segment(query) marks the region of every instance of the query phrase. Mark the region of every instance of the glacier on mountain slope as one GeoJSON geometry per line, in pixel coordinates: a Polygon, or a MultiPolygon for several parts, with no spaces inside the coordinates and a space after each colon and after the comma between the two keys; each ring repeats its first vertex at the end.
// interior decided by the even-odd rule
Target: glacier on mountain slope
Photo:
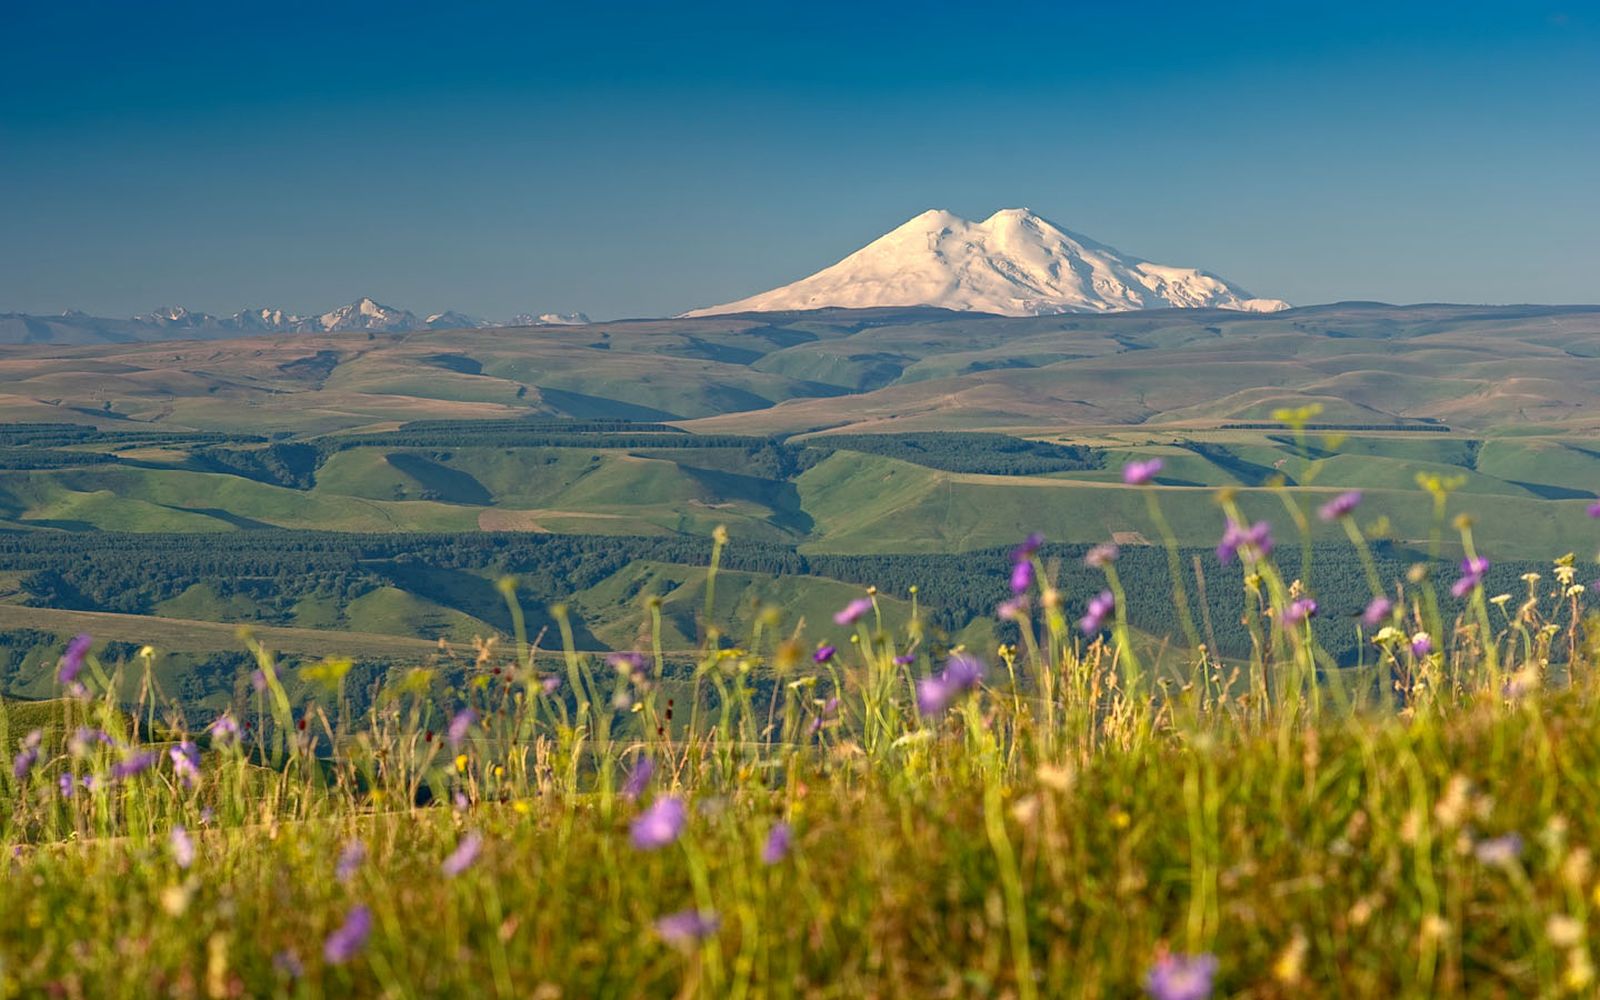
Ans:
{"type": "Polygon", "coordinates": [[[1268,313],[1290,307],[1285,301],[1254,297],[1239,287],[1199,269],[1153,264],[1059,227],[1026,209],[1006,209],[976,223],[942,210],[926,211],[835,264],[797,282],[744,299],[682,314],[691,317],[730,313],[817,309],[923,306],[1014,316],[1168,308],[1217,308],[1268,313]]]}

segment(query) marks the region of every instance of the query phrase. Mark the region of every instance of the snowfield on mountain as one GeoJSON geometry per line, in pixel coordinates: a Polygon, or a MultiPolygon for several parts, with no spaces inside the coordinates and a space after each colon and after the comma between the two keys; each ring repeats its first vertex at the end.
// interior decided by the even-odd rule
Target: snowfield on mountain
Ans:
{"type": "Polygon", "coordinates": [[[1151,263],[1059,227],[1026,209],[1005,209],[978,223],[942,210],[926,211],[841,261],[800,281],[737,301],[687,312],[688,317],[730,313],[897,306],[934,306],[953,310],[1015,316],[1173,308],[1216,308],[1267,313],[1290,307],[1281,300],[1255,297],[1238,286],[1199,269],[1151,263]]]}

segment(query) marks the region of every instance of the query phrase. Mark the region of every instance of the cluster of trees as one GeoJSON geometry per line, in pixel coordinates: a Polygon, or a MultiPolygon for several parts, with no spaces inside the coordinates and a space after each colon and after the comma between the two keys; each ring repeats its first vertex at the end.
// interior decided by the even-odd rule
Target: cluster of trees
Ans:
{"type": "Polygon", "coordinates": [[[238,448],[214,446],[196,449],[191,454],[194,464],[205,471],[222,472],[265,483],[297,489],[310,489],[315,483],[315,476],[323,455],[316,446],[302,443],[277,442],[254,448],[238,448]]]}
{"type": "MultiPolygon", "coordinates": [[[[202,581],[224,596],[245,593],[269,612],[285,616],[306,595],[324,596],[341,605],[379,586],[395,586],[504,628],[510,625],[493,579],[514,575],[534,620],[543,620],[540,607],[597,584],[637,559],[702,567],[710,558],[710,542],[685,536],[632,537],[505,533],[417,534],[349,534],[273,531],[208,535],[0,534],[0,567],[27,571],[22,583],[32,602],[41,606],[140,613],[202,581]]],[[[993,614],[997,604],[1008,597],[1009,550],[1001,548],[949,555],[809,555],[778,545],[734,541],[723,551],[724,568],[762,574],[829,578],[905,597],[914,585],[933,625],[950,632],[993,614]]],[[[1365,575],[1348,546],[1317,546],[1309,586],[1322,608],[1313,625],[1322,644],[1342,663],[1354,663],[1360,652],[1355,619],[1371,598],[1365,575]]],[[[1241,623],[1245,603],[1238,565],[1222,566],[1210,549],[1182,551],[1185,583],[1201,634],[1226,656],[1247,655],[1251,639],[1241,623]]],[[[1182,641],[1165,551],[1141,545],[1124,549],[1118,562],[1131,620],[1139,629],[1182,641]]],[[[1066,609],[1075,618],[1104,584],[1103,573],[1082,563],[1086,546],[1045,546],[1041,557],[1056,569],[1066,609]]],[[[1518,593],[1520,574],[1541,568],[1531,563],[1503,563],[1492,568],[1486,587],[1518,593]]],[[[1390,584],[1404,578],[1415,557],[1379,547],[1379,576],[1390,584]]],[[[1439,587],[1447,617],[1463,610],[1439,587]]],[[[1442,580],[1454,579],[1447,566],[1438,565],[1442,580]]]]}
{"type": "Polygon", "coordinates": [[[0,446],[0,470],[40,470],[117,462],[117,457],[111,453],[76,451],[48,448],[0,446]]]}
{"type": "Polygon", "coordinates": [[[173,445],[231,444],[261,443],[268,440],[262,436],[224,433],[163,430],[100,429],[89,425],[64,423],[14,423],[0,425],[0,447],[17,448],[56,448],[83,445],[108,445],[119,448],[150,447],[173,445]]]}

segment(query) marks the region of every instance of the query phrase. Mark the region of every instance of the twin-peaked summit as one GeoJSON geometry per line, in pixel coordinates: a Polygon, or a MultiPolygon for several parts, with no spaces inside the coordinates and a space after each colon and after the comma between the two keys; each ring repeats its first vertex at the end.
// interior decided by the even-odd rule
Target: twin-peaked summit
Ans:
{"type": "Polygon", "coordinates": [[[828,268],[795,283],[727,304],[691,311],[687,316],[745,312],[900,306],[927,306],[1011,316],[1169,308],[1216,308],[1264,312],[1289,308],[1282,300],[1256,298],[1230,282],[1197,269],[1151,263],[1061,228],[1026,209],[1006,209],[976,223],[939,209],[925,212],[828,268]]]}

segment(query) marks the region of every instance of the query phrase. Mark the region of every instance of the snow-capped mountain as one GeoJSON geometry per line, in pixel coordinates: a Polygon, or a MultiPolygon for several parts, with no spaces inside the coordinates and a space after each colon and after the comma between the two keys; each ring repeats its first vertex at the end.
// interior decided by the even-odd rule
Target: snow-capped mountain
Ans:
{"type": "Polygon", "coordinates": [[[194,312],[183,307],[162,306],[133,318],[135,321],[147,323],[165,328],[188,329],[198,329],[217,324],[217,318],[204,312],[194,312]]]}
{"type": "Polygon", "coordinates": [[[221,339],[262,334],[302,334],[358,331],[390,333],[528,326],[564,326],[590,323],[589,317],[581,313],[523,314],[503,324],[451,310],[427,314],[425,318],[366,297],[320,314],[302,315],[272,307],[244,309],[229,316],[219,316],[178,306],[164,306],[127,319],[92,316],[74,309],[55,316],[34,316],[17,313],[0,313],[0,343],[50,343],[79,344],[187,339],[221,339]]]}
{"type": "Polygon", "coordinates": [[[342,306],[316,317],[316,324],[323,331],[358,330],[393,332],[404,332],[422,328],[422,322],[411,312],[383,305],[368,297],[362,297],[353,303],[342,306]]]}
{"type": "Polygon", "coordinates": [[[689,317],[741,312],[900,306],[924,306],[1014,316],[1168,308],[1217,308],[1264,312],[1289,308],[1282,300],[1257,298],[1223,279],[1197,269],[1152,263],[1063,229],[1026,209],[1005,209],[978,223],[941,210],[926,211],[837,263],[795,283],[737,301],[684,313],[689,317]]]}
{"type": "Polygon", "coordinates": [[[223,322],[226,327],[246,331],[275,332],[298,332],[307,328],[308,321],[304,318],[277,308],[265,307],[240,311],[223,322]]]}
{"type": "Polygon", "coordinates": [[[390,332],[406,332],[431,327],[435,318],[448,319],[448,326],[472,326],[483,324],[454,312],[441,313],[424,322],[411,312],[384,305],[369,297],[362,297],[354,302],[315,316],[301,316],[281,309],[267,307],[242,310],[228,317],[219,317],[178,307],[164,307],[133,317],[133,321],[163,328],[205,331],[274,332],[296,333],[359,330],[390,332]]]}
{"type": "Polygon", "coordinates": [[[512,327],[535,326],[564,326],[587,325],[593,321],[583,312],[551,313],[533,314],[525,313],[514,316],[505,324],[512,327]]]}
{"type": "Polygon", "coordinates": [[[447,310],[441,313],[432,314],[426,317],[423,324],[430,329],[475,329],[492,327],[498,325],[490,321],[464,314],[454,310],[447,310]]]}

